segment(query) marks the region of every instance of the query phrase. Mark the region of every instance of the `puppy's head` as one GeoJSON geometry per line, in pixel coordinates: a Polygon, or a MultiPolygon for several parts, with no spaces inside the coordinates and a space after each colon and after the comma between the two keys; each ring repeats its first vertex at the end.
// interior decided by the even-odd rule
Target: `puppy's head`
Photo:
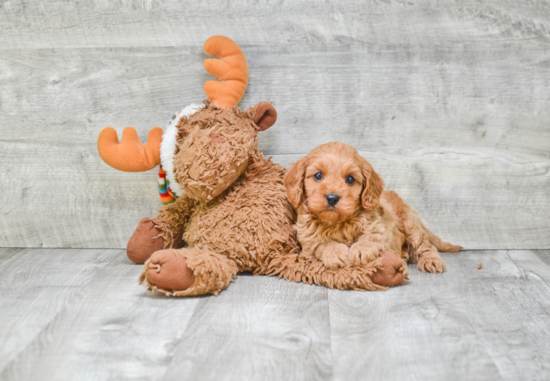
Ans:
{"type": "Polygon", "coordinates": [[[345,220],[361,208],[370,211],[377,210],[384,183],[368,162],[357,153],[356,148],[337,142],[320,145],[288,169],[284,181],[290,203],[297,209],[303,203],[308,207],[309,211],[325,222],[332,223],[345,220]]]}

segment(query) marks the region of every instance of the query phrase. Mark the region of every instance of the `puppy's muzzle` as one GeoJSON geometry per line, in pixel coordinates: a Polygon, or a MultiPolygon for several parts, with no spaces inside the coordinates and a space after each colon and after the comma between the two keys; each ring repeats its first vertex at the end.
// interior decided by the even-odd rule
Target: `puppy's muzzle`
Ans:
{"type": "Polygon", "coordinates": [[[339,195],[335,194],[329,194],[325,196],[326,201],[329,206],[333,207],[338,203],[340,198],[339,195]]]}

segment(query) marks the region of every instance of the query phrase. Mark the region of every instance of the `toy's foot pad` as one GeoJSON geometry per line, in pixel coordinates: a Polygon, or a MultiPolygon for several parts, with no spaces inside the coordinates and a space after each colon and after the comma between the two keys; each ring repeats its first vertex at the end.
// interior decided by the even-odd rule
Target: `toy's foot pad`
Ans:
{"type": "Polygon", "coordinates": [[[127,255],[130,260],[137,264],[143,264],[155,252],[164,248],[164,242],[160,231],[154,226],[153,221],[149,218],[143,218],[139,223],[135,231],[129,241],[127,247],[127,255]]]}
{"type": "Polygon", "coordinates": [[[195,275],[187,266],[187,261],[185,257],[179,254],[174,250],[162,250],[154,253],[147,263],[146,278],[150,287],[155,286],[159,289],[173,291],[184,291],[193,285],[195,279],[195,275]]]}
{"type": "Polygon", "coordinates": [[[393,252],[386,252],[381,255],[382,261],[382,268],[373,273],[371,277],[372,282],[379,285],[387,287],[397,285],[403,282],[408,275],[408,271],[402,259],[393,252]]]}

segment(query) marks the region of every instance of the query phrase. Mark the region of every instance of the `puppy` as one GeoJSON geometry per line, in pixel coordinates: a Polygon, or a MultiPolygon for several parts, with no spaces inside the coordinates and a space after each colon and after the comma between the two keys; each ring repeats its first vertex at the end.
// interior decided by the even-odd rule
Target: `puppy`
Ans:
{"type": "Polygon", "coordinates": [[[297,209],[298,216],[296,225],[297,235],[304,254],[314,256],[323,262],[326,267],[334,270],[346,266],[363,265],[386,253],[394,253],[402,259],[406,274],[406,262],[415,263],[422,272],[442,273],[445,269],[445,265],[437,250],[452,252],[460,251],[461,247],[444,242],[424,226],[415,210],[393,191],[384,191],[384,182],[367,161],[359,155],[355,148],[338,142],[320,145],[288,169],[284,181],[290,203],[297,209]]]}

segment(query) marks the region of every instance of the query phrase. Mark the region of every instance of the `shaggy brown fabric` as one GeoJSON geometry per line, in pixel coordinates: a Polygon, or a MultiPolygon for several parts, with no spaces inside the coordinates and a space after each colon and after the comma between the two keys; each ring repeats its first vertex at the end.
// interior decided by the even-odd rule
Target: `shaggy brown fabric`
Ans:
{"type": "MultiPolygon", "coordinates": [[[[345,290],[372,291],[387,289],[383,285],[375,284],[370,277],[377,271],[384,271],[381,258],[362,266],[351,266],[345,267],[335,270],[330,270],[320,261],[312,256],[302,253],[295,253],[297,254],[276,255],[267,263],[256,271],[255,274],[260,274],[273,275],[295,282],[302,282],[308,284],[316,284],[328,287],[332,289],[335,288],[345,290]]],[[[392,272],[396,270],[387,269],[392,272]]]]}
{"type": "Polygon", "coordinates": [[[175,202],[166,206],[160,210],[158,216],[152,220],[155,225],[160,232],[160,236],[164,239],[164,248],[179,248],[183,240],[183,232],[185,224],[189,222],[189,215],[195,202],[186,197],[179,197],[175,202]]]}
{"type": "MultiPolygon", "coordinates": [[[[188,244],[187,248],[170,251],[170,256],[163,251],[155,253],[145,264],[140,281],[150,289],[178,296],[217,293],[226,288],[239,271],[253,271],[255,275],[275,275],[289,280],[322,285],[333,288],[361,290],[382,290],[386,287],[372,283],[371,276],[375,271],[385,271],[381,259],[365,265],[349,266],[336,271],[327,269],[317,258],[301,253],[292,225],[295,221],[295,212],[287,199],[283,180],[285,171],[281,166],[266,159],[257,149],[259,129],[255,122],[259,111],[268,117],[263,119],[262,128],[273,124],[275,113],[263,102],[245,111],[238,109],[222,110],[205,101],[205,108],[178,123],[177,145],[174,163],[177,182],[185,193],[174,203],[164,209],[152,220],[164,239],[164,248],[172,248],[181,237],[188,244]],[[187,270],[191,270],[195,278],[193,284],[186,288],[186,281],[173,279],[173,274],[189,274],[187,270]],[[184,257],[186,262],[179,260],[177,256],[184,257]]],[[[388,267],[387,271],[395,275],[396,269],[388,267]]],[[[188,280],[188,275],[178,275],[188,280]]]]}
{"type": "Polygon", "coordinates": [[[242,117],[242,112],[220,109],[205,102],[207,107],[187,118],[182,118],[177,125],[178,130],[177,145],[174,163],[176,181],[185,192],[189,198],[200,201],[205,200],[211,200],[220,194],[240,176],[247,167],[249,157],[257,147],[258,131],[252,119],[248,117],[242,117]],[[212,144],[213,137],[217,139],[220,143],[212,144]]]}

